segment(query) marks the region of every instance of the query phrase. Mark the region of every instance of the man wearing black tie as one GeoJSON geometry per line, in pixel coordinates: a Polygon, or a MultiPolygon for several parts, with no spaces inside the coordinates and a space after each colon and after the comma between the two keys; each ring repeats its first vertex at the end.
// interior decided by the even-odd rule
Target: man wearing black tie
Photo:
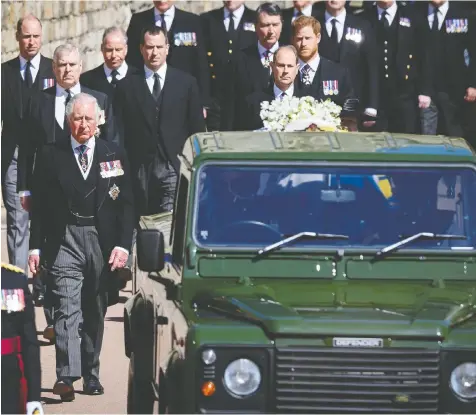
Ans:
{"type": "MultiPolygon", "coordinates": [[[[232,64],[237,54],[240,50],[256,44],[257,39],[255,27],[255,12],[244,5],[242,0],[235,0],[231,1],[224,1],[224,7],[212,10],[201,15],[208,60],[210,71],[211,93],[214,103],[213,107],[218,113],[229,98],[226,93],[227,87],[232,81],[232,64]]],[[[210,119],[211,113],[207,118],[207,125],[209,130],[224,129],[225,125],[222,117],[218,124],[211,124],[210,119]]]]}
{"type": "Polygon", "coordinates": [[[304,16],[312,16],[317,18],[324,5],[323,1],[314,2],[311,0],[299,0],[297,1],[293,1],[293,7],[288,8],[283,10],[283,28],[280,39],[280,43],[284,45],[292,43],[292,24],[297,17],[304,16]]]}
{"type": "Polygon", "coordinates": [[[173,210],[177,174],[180,165],[178,157],[187,138],[192,134],[205,131],[205,125],[197,81],[191,75],[170,66],[166,62],[169,46],[165,30],[161,27],[151,26],[143,30],[141,45],[141,51],[144,61],[143,72],[126,77],[117,85],[115,107],[118,112],[117,120],[123,124],[121,128],[124,133],[124,143],[130,161],[133,180],[137,215],[148,215],[173,210]]]}
{"type": "Polygon", "coordinates": [[[34,93],[54,85],[54,75],[52,69],[52,60],[39,54],[42,44],[42,28],[41,23],[35,16],[29,15],[18,21],[16,35],[19,46],[19,56],[2,64],[1,69],[1,119],[2,123],[1,138],[1,166],[2,195],[7,214],[7,246],[10,263],[26,271],[28,255],[28,230],[29,214],[21,206],[17,183],[18,151],[22,134],[20,129],[24,126],[25,108],[30,93],[34,93]]]}

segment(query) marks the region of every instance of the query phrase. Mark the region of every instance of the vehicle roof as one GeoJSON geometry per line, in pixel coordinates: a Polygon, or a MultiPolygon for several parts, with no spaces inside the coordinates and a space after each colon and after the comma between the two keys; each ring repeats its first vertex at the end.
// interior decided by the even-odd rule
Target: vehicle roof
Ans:
{"type": "Polygon", "coordinates": [[[365,154],[375,156],[380,155],[384,157],[390,154],[411,155],[420,157],[432,155],[439,159],[444,158],[451,162],[456,157],[472,159],[476,158],[476,151],[462,138],[439,136],[380,133],[346,132],[331,133],[325,132],[288,132],[284,133],[272,132],[249,132],[216,132],[202,133],[191,136],[185,145],[183,154],[193,165],[193,159],[204,156],[213,156],[210,158],[227,158],[226,154],[244,153],[248,158],[254,154],[263,154],[276,155],[281,153],[318,154],[344,153],[348,156],[354,153],[357,160],[365,154]]]}

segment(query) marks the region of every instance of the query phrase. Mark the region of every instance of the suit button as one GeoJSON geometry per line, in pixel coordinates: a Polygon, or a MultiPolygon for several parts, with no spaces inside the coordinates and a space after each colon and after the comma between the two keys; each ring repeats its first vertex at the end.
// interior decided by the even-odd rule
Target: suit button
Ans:
{"type": "Polygon", "coordinates": [[[211,76],[213,80],[214,79],[216,78],[216,75],[213,75],[211,76]]]}
{"type": "Polygon", "coordinates": [[[410,54],[409,57],[409,59],[412,59],[412,54],[410,54]]]}
{"type": "Polygon", "coordinates": [[[387,57],[384,57],[384,60],[387,61],[388,60],[387,57]]]}
{"type": "Polygon", "coordinates": [[[409,78],[409,76],[407,74],[405,77],[405,80],[408,80],[409,78]]]}
{"type": "Polygon", "coordinates": [[[232,54],[233,50],[232,52],[232,49],[229,49],[229,54],[232,54]]]}
{"type": "Polygon", "coordinates": [[[208,52],[207,53],[208,56],[212,56],[212,52],[210,51],[208,52]]]}
{"type": "Polygon", "coordinates": [[[231,40],[229,40],[229,43],[232,44],[234,42],[231,40]]]}
{"type": "Polygon", "coordinates": [[[214,64],[212,63],[209,64],[210,67],[214,67],[214,64]]]}
{"type": "Polygon", "coordinates": [[[385,49],[384,51],[385,55],[387,53],[387,49],[385,49]]]}
{"type": "Polygon", "coordinates": [[[388,69],[388,65],[385,65],[385,69],[388,69]]]}
{"type": "Polygon", "coordinates": [[[407,69],[410,69],[412,67],[409,65],[407,65],[407,69]]]}
{"type": "Polygon", "coordinates": [[[389,43],[386,41],[384,41],[384,44],[387,45],[389,43]]]}
{"type": "Polygon", "coordinates": [[[387,74],[385,74],[385,77],[388,78],[390,76],[387,74]]]}

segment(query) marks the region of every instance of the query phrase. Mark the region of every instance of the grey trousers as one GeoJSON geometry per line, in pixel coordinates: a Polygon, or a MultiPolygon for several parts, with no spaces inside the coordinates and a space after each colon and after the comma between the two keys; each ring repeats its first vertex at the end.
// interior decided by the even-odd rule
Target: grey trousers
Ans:
{"type": "Polygon", "coordinates": [[[17,190],[17,165],[18,147],[15,151],[13,159],[7,169],[2,185],[2,196],[7,215],[7,246],[10,263],[19,267],[27,272],[27,267],[29,243],[29,213],[22,208],[17,190]]]}
{"type": "Polygon", "coordinates": [[[64,377],[75,379],[93,377],[99,378],[99,359],[102,346],[104,330],[104,319],[107,308],[107,279],[108,265],[104,260],[99,243],[97,231],[94,226],[83,226],[67,225],[64,238],[57,256],[53,264],[49,270],[50,274],[54,308],[54,327],[56,338],[56,371],[58,379],[64,377]],[[79,328],[82,324],[81,340],[79,334],[79,328]]]}

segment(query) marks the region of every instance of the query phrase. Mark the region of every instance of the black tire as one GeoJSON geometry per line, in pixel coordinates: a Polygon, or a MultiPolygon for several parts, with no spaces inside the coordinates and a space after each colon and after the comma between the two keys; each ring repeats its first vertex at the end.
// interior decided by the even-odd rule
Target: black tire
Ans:
{"type": "Polygon", "coordinates": [[[135,352],[132,352],[130,357],[128,377],[127,411],[127,414],[151,414],[153,413],[155,398],[152,387],[151,380],[146,377],[140,370],[135,357],[135,352]]]}

